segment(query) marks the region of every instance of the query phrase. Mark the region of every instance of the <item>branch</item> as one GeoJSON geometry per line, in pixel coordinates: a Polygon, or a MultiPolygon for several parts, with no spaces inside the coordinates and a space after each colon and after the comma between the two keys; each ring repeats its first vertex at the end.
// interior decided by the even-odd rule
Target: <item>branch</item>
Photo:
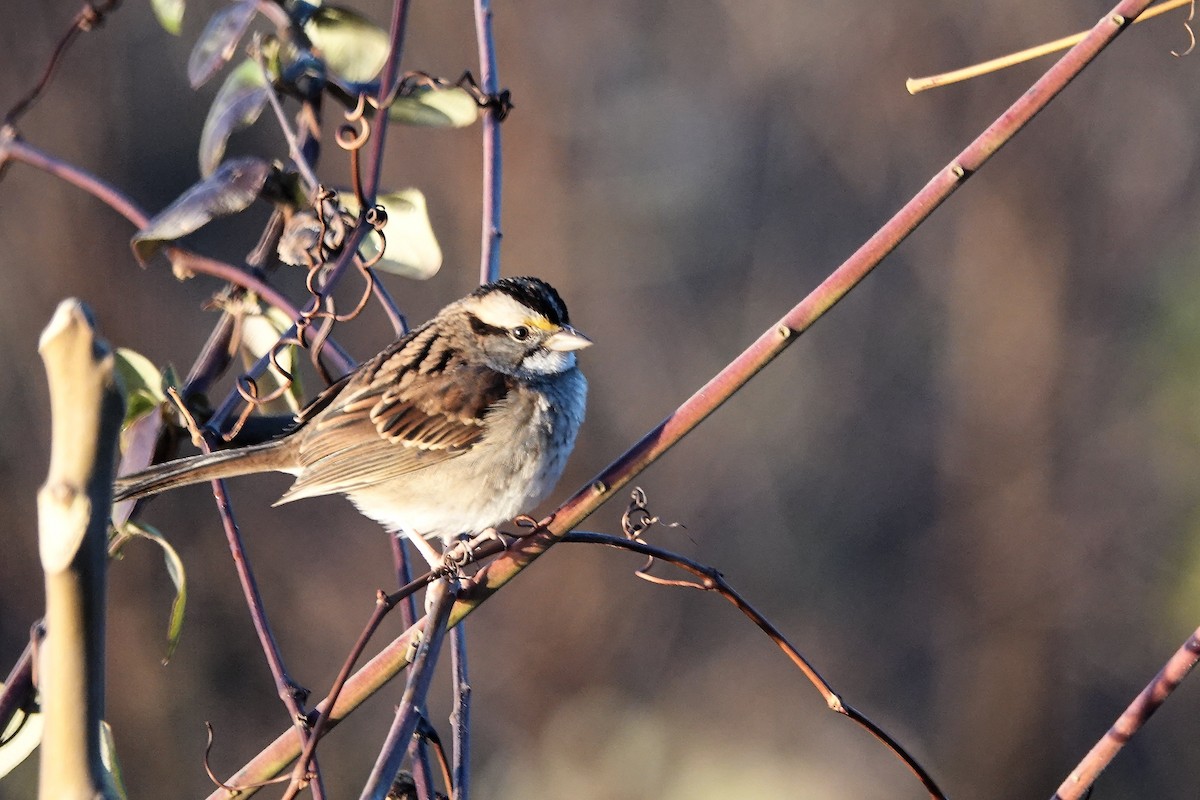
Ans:
{"type": "Polygon", "coordinates": [[[452,579],[448,578],[435,583],[429,590],[431,605],[421,639],[409,673],[409,678],[391,729],[359,800],[384,800],[398,774],[421,716],[420,710],[424,705],[446,629],[446,624],[454,598],[454,590],[451,584],[452,579]]]}
{"type": "MultiPolygon", "coordinates": [[[[964,81],[1024,63],[1068,48],[1077,44],[1087,36],[1088,32],[1084,31],[1014,53],[956,70],[922,78],[909,78],[906,82],[906,89],[912,95],[931,89],[964,81]]],[[[1194,2],[1196,0],[1168,0],[1142,13],[1134,22],[1142,22],[1194,2]]]]}
{"type": "Polygon", "coordinates": [[[1187,676],[1200,658],[1200,628],[1193,633],[1127,708],[1060,786],[1054,796],[1053,800],[1079,800],[1086,797],[1095,781],[1123,747],[1142,727],[1150,717],[1187,676]]]}
{"type": "Polygon", "coordinates": [[[104,710],[105,571],[107,563],[107,535],[111,506],[111,490],[123,404],[114,379],[112,353],[107,344],[97,339],[89,312],[78,300],[64,300],[43,332],[38,347],[46,368],[52,416],[51,454],[47,480],[38,493],[39,553],[45,574],[47,635],[39,653],[39,680],[45,724],[40,762],[39,797],[48,800],[111,796],[101,758],[100,728],[104,710]]]}
{"type": "MultiPolygon", "coordinates": [[[[695,428],[857,285],[956,189],[1043,108],[1118,35],[1151,0],[1124,0],[1097,24],[1085,40],[1071,50],[851,256],[804,299],[667,418],[550,515],[550,524],[516,543],[476,574],[464,589],[451,612],[450,625],[457,624],[627,483],[695,428]]],[[[417,626],[409,628],[346,682],[344,694],[330,713],[333,723],[353,710],[409,663],[406,652],[415,638],[417,626]]],[[[291,730],[276,739],[238,772],[230,782],[246,786],[275,775],[300,753],[291,730]]]]}
{"type": "MultiPolygon", "coordinates": [[[[11,159],[45,171],[92,195],[123,216],[139,229],[146,227],[150,220],[148,214],[123,192],[81,169],[46,154],[6,132],[0,132],[0,165],[11,159]]],[[[253,292],[288,315],[294,321],[300,319],[301,313],[286,297],[250,271],[200,255],[178,245],[169,245],[163,250],[170,261],[190,271],[212,276],[253,292]]],[[[340,368],[348,372],[356,363],[340,346],[327,339],[324,343],[331,351],[340,368]]]]}
{"type": "Polygon", "coordinates": [[[1065,55],[853,254],[804,299],[667,418],[562,505],[544,529],[528,537],[484,567],[456,604],[450,621],[457,622],[502,587],[633,478],[668,451],[765,367],[859,283],[943,202],[1040,111],[1130,23],[1151,0],[1124,0],[1095,26],[1087,38],[1065,55]]]}
{"type": "Polygon", "coordinates": [[[470,730],[471,688],[469,680],[467,643],[465,626],[459,625],[451,629],[452,683],[454,708],[451,714],[453,745],[452,755],[453,763],[453,774],[451,789],[454,800],[469,800],[470,760],[470,730]]]}
{"type": "MultiPolygon", "coordinates": [[[[280,649],[271,629],[259,589],[225,490],[224,480],[212,480],[212,490],[250,616],[276,686],[277,694],[283,702],[300,740],[307,742],[311,735],[308,730],[306,716],[300,701],[307,694],[289,677],[280,649]]],[[[314,755],[310,762],[314,799],[320,800],[325,796],[319,768],[314,755]]],[[[204,452],[211,452],[211,442],[201,436],[204,452]]]]}
{"type": "Polygon", "coordinates": [[[389,120],[388,108],[399,85],[400,72],[399,67],[401,60],[407,20],[408,0],[393,0],[393,11],[390,30],[391,43],[388,55],[381,73],[377,101],[379,112],[375,117],[368,175],[362,206],[363,210],[376,202],[382,169],[384,148],[389,120]]]}
{"type": "Polygon", "coordinates": [[[86,2],[74,18],[70,27],[57,44],[41,76],[32,89],[13,106],[4,116],[3,124],[6,129],[15,124],[21,116],[30,109],[48,85],[67,50],[79,34],[92,30],[102,23],[105,15],[119,6],[119,0],[104,0],[100,2],[86,2]]]}
{"type": "MultiPolygon", "coordinates": [[[[502,153],[500,124],[502,120],[501,107],[492,101],[484,107],[483,124],[483,190],[480,283],[490,283],[500,278],[500,246],[502,237],[501,216],[502,153]]],[[[474,0],[476,32],[480,62],[481,88],[489,101],[497,97],[499,91],[492,23],[491,0],[474,0]]]]}
{"type": "Polygon", "coordinates": [[[699,582],[660,580],[639,571],[637,575],[652,582],[716,592],[745,615],[779,647],[822,695],[827,705],[831,710],[856,722],[892,751],[916,776],[933,798],[944,800],[945,796],[931,776],[907,750],[881,728],[841,698],[782,632],[734,589],[717,569],[639,540],[592,532],[573,531],[562,538],[563,542],[597,544],[631,551],[673,564],[699,578],[699,582]]]}

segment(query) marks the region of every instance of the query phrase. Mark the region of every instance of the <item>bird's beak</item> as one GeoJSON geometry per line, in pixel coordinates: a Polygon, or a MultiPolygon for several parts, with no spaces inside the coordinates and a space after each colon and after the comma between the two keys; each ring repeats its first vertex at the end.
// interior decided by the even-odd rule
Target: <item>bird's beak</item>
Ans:
{"type": "Polygon", "coordinates": [[[569,326],[564,326],[544,341],[543,346],[552,351],[558,351],[562,352],[580,350],[593,344],[591,339],[569,326]]]}

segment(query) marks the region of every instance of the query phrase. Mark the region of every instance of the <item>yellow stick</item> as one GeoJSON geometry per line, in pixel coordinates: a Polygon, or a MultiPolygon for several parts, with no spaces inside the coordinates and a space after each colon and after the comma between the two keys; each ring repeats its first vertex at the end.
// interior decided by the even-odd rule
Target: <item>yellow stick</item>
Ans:
{"type": "MultiPolygon", "coordinates": [[[[911,78],[906,81],[906,87],[911,95],[929,89],[962,81],[1032,60],[1048,54],[1070,48],[1083,39],[1089,32],[1085,31],[1024,50],[964,68],[936,75],[920,78],[911,78]]],[[[1134,22],[1140,22],[1168,12],[1193,2],[1193,0],[1166,0],[1165,2],[1147,9],[1134,22]]]]}

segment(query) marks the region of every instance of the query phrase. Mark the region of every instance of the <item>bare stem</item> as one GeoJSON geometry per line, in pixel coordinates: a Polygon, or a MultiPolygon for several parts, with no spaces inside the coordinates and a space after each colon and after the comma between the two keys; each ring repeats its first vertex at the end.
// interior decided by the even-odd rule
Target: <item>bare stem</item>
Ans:
{"type": "MultiPolygon", "coordinates": [[[[295,729],[303,742],[308,742],[310,738],[305,712],[298,699],[299,689],[289,676],[280,650],[271,628],[253,570],[245,550],[240,531],[226,493],[223,480],[214,480],[212,484],[213,494],[249,612],[273,678],[277,693],[283,702],[295,729]]],[[[320,798],[325,795],[319,769],[314,755],[310,761],[314,797],[320,798]]],[[[211,449],[209,441],[203,440],[204,450],[208,453],[211,449]]]]}
{"type": "Polygon", "coordinates": [[[460,624],[451,629],[452,685],[454,707],[451,717],[453,744],[452,800],[468,800],[470,795],[469,787],[470,771],[470,730],[471,688],[469,680],[467,642],[465,625],[460,624]]]}
{"type": "Polygon", "coordinates": [[[1054,796],[1054,800],[1078,800],[1087,796],[1098,777],[1130,739],[1135,735],[1187,676],[1200,658],[1200,629],[1197,629],[1139,694],[1060,786],[1054,796]]]}
{"type": "Polygon", "coordinates": [[[42,333],[38,348],[45,365],[50,397],[52,432],[48,475],[38,494],[39,552],[45,578],[47,634],[39,652],[38,669],[44,728],[41,744],[39,799],[50,800],[113,797],[101,756],[100,729],[105,703],[105,602],[108,526],[111,509],[111,491],[123,405],[115,380],[113,351],[96,336],[90,313],[77,299],[64,300],[42,333]]]}
{"type": "MultiPolygon", "coordinates": [[[[495,104],[489,104],[484,111],[482,127],[483,155],[483,196],[480,283],[491,283],[500,277],[500,248],[502,236],[501,216],[502,198],[501,190],[502,182],[501,111],[495,104]]],[[[481,87],[486,96],[494,99],[499,92],[490,0],[474,0],[476,32],[480,61],[481,87]]]]}
{"type": "MultiPolygon", "coordinates": [[[[941,74],[919,78],[911,78],[906,81],[906,89],[911,94],[967,80],[1014,66],[1072,47],[1084,39],[1090,32],[1084,31],[1072,35],[970,66],[941,74]]],[[[1194,0],[1167,0],[1160,4],[1146,10],[1134,22],[1142,22],[1194,2],[1194,0]]]]}
{"type": "Polygon", "coordinates": [[[377,98],[380,113],[376,115],[372,135],[371,150],[362,208],[375,203],[377,197],[382,169],[384,149],[389,120],[388,105],[398,82],[407,20],[408,0],[394,0],[390,32],[390,50],[381,74],[377,98]]]}
{"type": "Polygon", "coordinates": [[[48,85],[67,51],[78,35],[93,29],[101,24],[106,14],[114,10],[119,4],[120,0],[105,0],[101,2],[86,2],[73,19],[70,27],[59,40],[40,78],[27,94],[15,103],[4,116],[4,127],[14,125],[24,113],[30,109],[48,85]]]}
{"type": "Polygon", "coordinates": [[[384,800],[399,771],[421,716],[420,710],[424,705],[446,628],[446,623],[455,597],[449,578],[436,582],[430,589],[431,606],[407,683],[391,729],[359,800],[384,800]]]}

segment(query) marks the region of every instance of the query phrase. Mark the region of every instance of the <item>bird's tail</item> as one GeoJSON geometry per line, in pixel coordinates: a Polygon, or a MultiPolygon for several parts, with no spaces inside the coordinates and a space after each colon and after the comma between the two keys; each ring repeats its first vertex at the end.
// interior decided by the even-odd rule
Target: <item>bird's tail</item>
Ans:
{"type": "Polygon", "coordinates": [[[287,471],[287,440],[276,440],[257,445],[191,456],[152,466],[142,471],[118,478],[114,485],[114,502],[137,499],[181,486],[264,471],[287,471]]]}

